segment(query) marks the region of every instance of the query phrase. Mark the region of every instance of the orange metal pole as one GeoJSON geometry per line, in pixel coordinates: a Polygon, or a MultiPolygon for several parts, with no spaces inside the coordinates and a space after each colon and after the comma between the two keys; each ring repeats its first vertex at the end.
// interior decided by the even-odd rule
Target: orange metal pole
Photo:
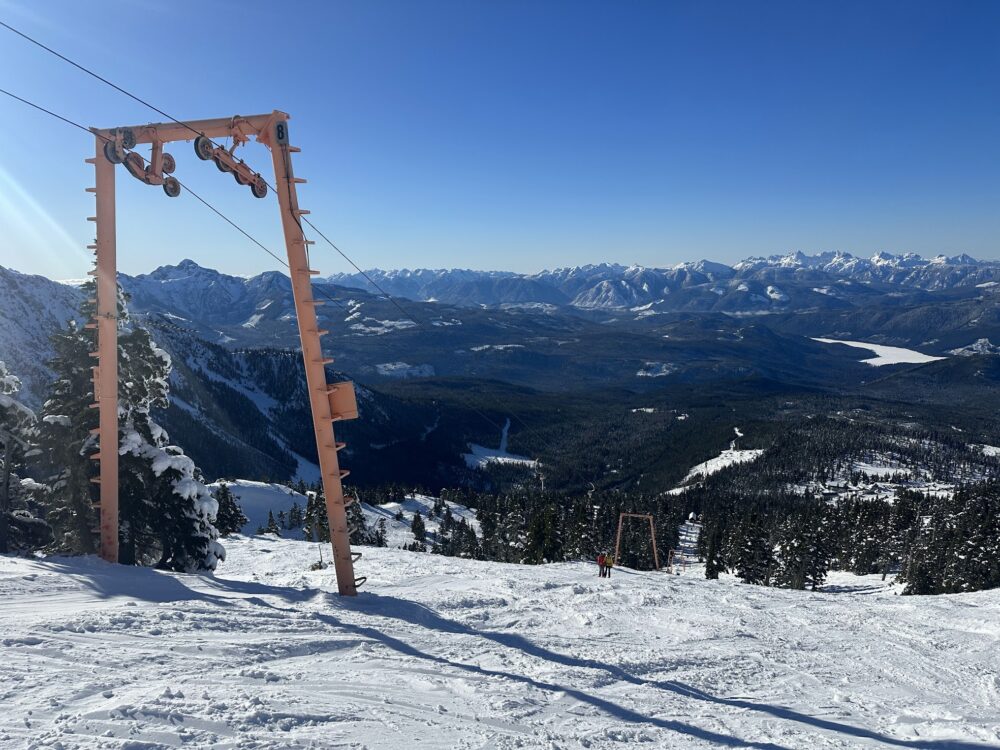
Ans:
{"type": "Polygon", "coordinates": [[[652,550],[653,552],[655,569],[659,570],[660,568],[656,543],[654,523],[652,515],[651,514],[648,518],[650,526],[652,545],[652,550]]]}
{"type": "Polygon", "coordinates": [[[290,155],[293,149],[288,143],[287,115],[276,113],[269,126],[268,139],[272,154],[276,179],[275,188],[279,202],[287,250],[295,306],[328,516],[338,588],[341,595],[354,596],[357,592],[342,483],[342,477],[347,473],[341,471],[337,454],[338,447],[334,435],[331,402],[332,390],[326,379],[325,365],[333,361],[323,356],[315,307],[322,302],[314,299],[311,281],[312,271],[309,266],[305,238],[298,220],[304,212],[299,209],[296,188],[296,179],[293,175],[290,155]]]}
{"type": "Polygon", "coordinates": [[[623,520],[626,514],[620,513],[616,537],[614,562],[616,566],[619,564],[619,557],[623,520]]]}
{"type": "Polygon", "coordinates": [[[93,219],[96,223],[97,289],[97,348],[98,376],[95,380],[95,394],[99,409],[100,515],[100,556],[110,562],[117,562],[119,545],[118,460],[118,303],[116,260],[115,176],[114,167],[103,155],[104,140],[99,137],[96,140],[95,181],[96,210],[93,219]]]}

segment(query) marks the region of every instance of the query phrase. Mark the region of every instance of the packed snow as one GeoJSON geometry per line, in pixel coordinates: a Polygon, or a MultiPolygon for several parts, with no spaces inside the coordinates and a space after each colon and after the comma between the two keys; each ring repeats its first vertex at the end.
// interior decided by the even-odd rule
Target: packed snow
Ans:
{"type": "Polygon", "coordinates": [[[913,350],[897,347],[887,346],[861,342],[813,337],[813,340],[823,343],[832,344],[839,344],[871,351],[876,356],[859,361],[875,367],[900,364],[922,364],[945,359],[945,357],[927,355],[913,350]]]}
{"type": "Polygon", "coordinates": [[[316,545],[269,537],[227,539],[229,557],[216,576],[190,576],[107,564],[94,558],[0,559],[0,648],[4,663],[0,685],[0,746],[14,748],[112,749],[165,748],[524,748],[612,750],[619,748],[897,748],[970,750],[1000,745],[1000,684],[993,668],[1000,643],[1000,591],[905,599],[877,578],[835,575],[822,593],[777,590],[702,577],[617,569],[603,580],[589,563],[518,566],[367,547],[357,567],[369,579],[357,598],[338,598],[332,569],[311,570],[316,545]]]}

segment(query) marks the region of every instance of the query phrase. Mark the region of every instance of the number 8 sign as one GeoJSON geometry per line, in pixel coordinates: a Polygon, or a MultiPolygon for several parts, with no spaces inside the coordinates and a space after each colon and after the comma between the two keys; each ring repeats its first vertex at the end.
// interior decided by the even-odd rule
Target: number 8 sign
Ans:
{"type": "Polygon", "coordinates": [[[276,137],[276,142],[281,145],[286,145],[289,143],[287,122],[279,121],[276,125],[275,133],[276,137]]]}

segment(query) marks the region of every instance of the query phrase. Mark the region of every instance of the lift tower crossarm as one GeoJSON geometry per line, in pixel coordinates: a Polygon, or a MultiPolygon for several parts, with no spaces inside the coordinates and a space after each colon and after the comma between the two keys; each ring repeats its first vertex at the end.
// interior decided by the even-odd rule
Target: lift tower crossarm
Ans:
{"type": "Polygon", "coordinates": [[[279,118],[286,120],[290,118],[287,114],[276,110],[272,113],[247,116],[186,121],[182,123],[175,122],[155,123],[104,129],[91,129],[100,138],[114,139],[116,135],[128,129],[134,134],[136,144],[162,143],[192,140],[200,134],[212,139],[232,137],[245,142],[251,135],[269,145],[270,124],[279,118]]]}

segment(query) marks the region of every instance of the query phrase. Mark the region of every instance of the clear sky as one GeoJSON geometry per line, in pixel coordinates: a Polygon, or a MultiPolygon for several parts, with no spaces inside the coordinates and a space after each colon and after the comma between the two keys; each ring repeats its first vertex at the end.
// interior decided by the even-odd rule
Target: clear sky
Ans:
{"type": "MultiPolygon", "coordinates": [[[[315,222],[364,267],[467,267],[527,271],[604,261],[662,266],[701,257],[730,262],[749,255],[839,249],[866,255],[879,250],[1000,257],[1000,3],[988,1],[731,2],[484,0],[370,0],[313,2],[237,0],[0,0],[0,17],[182,119],[289,111],[298,175],[308,178],[299,195],[315,222]]],[[[87,270],[92,169],[82,162],[93,147],[87,136],[0,95],[0,265],[59,278],[79,277],[87,270]]],[[[173,200],[119,172],[119,267],[133,274],[188,257],[229,273],[255,273],[277,264],[189,196],[173,200]]],[[[0,28],[0,85],[85,124],[108,126],[142,123],[162,118],[0,28]]],[[[173,145],[179,176],[282,255],[276,200],[256,201],[182,143],[173,145]]],[[[349,269],[345,261],[317,245],[315,265],[325,273],[349,269]]],[[[252,146],[247,161],[267,167],[264,148],[252,146]]]]}

